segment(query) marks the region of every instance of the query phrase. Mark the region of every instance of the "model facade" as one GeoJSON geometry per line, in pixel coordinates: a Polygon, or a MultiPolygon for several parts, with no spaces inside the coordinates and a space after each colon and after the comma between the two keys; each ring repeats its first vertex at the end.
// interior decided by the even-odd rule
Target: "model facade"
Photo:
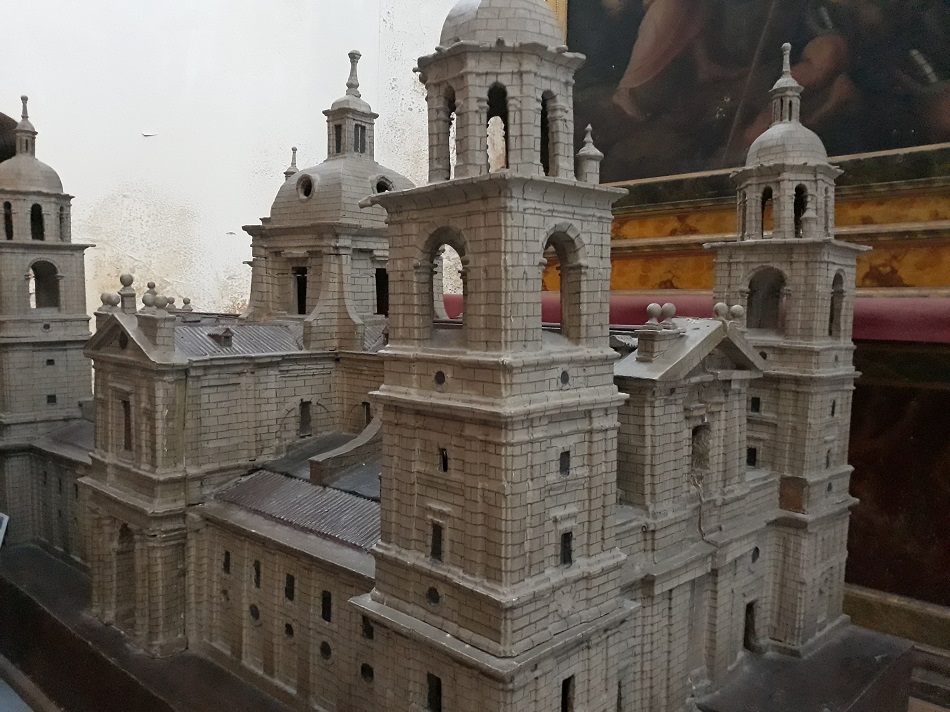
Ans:
{"type": "Polygon", "coordinates": [[[92,246],[71,242],[70,198],[55,170],[37,159],[37,132],[28,115],[28,99],[23,96],[21,119],[14,130],[16,154],[0,164],[0,204],[3,214],[3,232],[0,236],[0,415],[0,510],[11,517],[6,544],[41,541],[76,559],[84,558],[77,479],[87,463],[92,422],[83,418],[79,403],[90,398],[91,380],[88,361],[83,357],[83,348],[89,337],[89,318],[85,311],[84,250],[92,246]]]}
{"type": "MultiPolygon", "coordinates": [[[[437,52],[418,61],[429,109],[429,184],[418,188],[373,160],[375,114],[360,96],[354,52],[346,94],[328,110],[328,160],[312,169],[289,168],[269,216],[254,228],[250,308],[241,318],[198,313],[148,289],[140,298],[128,274],[117,294],[105,294],[86,353],[95,366],[96,440],[80,490],[95,615],[154,656],[197,650],[296,708],[331,710],[681,711],[721,686],[743,659],[769,651],[805,656],[840,622],[849,507],[847,441],[853,380],[851,332],[857,252],[833,238],[834,169],[817,137],[799,123],[799,92],[787,65],[773,92],[774,120],[738,173],[740,225],[737,241],[718,246],[716,297],[711,319],[678,319],[673,305],[652,305],[642,328],[611,331],[609,320],[611,207],[624,191],[599,185],[600,154],[590,136],[574,156],[572,77],[584,58],[567,50],[553,12],[543,0],[464,0],[449,14],[437,52]],[[461,255],[465,313],[449,320],[441,301],[441,253],[447,245],[461,255]],[[551,253],[560,269],[561,326],[541,325],[541,277],[551,253]]],[[[18,341],[36,350],[45,337],[41,326],[18,341]]],[[[13,460],[4,456],[8,503],[13,460]]],[[[32,476],[34,502],[48,497],[32,476]]],[[[18,305],[16,313],[33,316],[20,292],[18,305]]]]}

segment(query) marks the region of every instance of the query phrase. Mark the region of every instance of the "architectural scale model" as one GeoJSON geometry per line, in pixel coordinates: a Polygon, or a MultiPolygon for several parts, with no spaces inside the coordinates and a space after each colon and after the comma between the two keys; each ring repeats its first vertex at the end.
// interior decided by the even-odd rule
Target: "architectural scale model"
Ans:
{"type": "Polygon", "coordinates": [[[0,165],[6,240],[2,242],[3,507],[11,513],[10,538],[43,541],[87,564],[92,583],[92,614],[155,657],[190,648],[300,710],[510,710],[613,712],[692,710],[748,658],[770,651],[804,657],[846,619],[841,611],[849,507],[848,462],[855,258],[861,249],[834,240],[834,169],[817,137],[799,122],[799,88],[785,46],[785,71],[773,89],[774,121],[738,172],[740,231],[735,242],[717,245],[716,303],[709,319],[677,319],[674,305],[651,305],[644,326],[611,330],[609,323],[611,206],[625,191],[598,185],[601,158],[588,129],[584,148],[574,156],[573,75],[585,59],[563,46],[560,26],[544,0],[462,0],[448,16],[436,53],[418,60],[429,108],[429,185],[418,187],[373,160],[375,113],[360,95],[355,52],[346,92],[328,111],[328,160],[298,171],[295,154],[268,218],[245,230],[253,237],[251,306],[240,318],[194,312],[149,288],[139,296],[132,275],[101,300],[95,334],[84,348],[95,369],[95,445],[83,453],[81,441],[92,433],[75,404],[87,395],[88,371],[80,355],[86,333],[81,246],[69,243],[69,200],[52,171],[34,159],[35,132],[25,115],[18,128],[18,156],[0,165]],[[440,254],[446,245],[462,256],[465,314],[449,320],[442,303],[440,254]],[[553,251],[560,266],[561,325],[541,324],[541,273],[553,251]],[[500,155],[489,166],[487,126],[502,137],[500,155]]]}

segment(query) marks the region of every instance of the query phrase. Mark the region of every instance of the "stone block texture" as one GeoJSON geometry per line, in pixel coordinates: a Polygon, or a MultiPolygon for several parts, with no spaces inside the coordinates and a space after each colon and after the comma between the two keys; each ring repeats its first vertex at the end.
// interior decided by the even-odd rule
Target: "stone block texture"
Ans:
{"type": "Polygon", "coordinates": [[[834,169],[816,136],[799,124],[800,88],[786,67],[773,91],[774,121],[737,173],[738,239],[717,245],[715,302],[709,319],[677,319],[674,305],[651,305],[644,327],[611,333],[609,311],[611,206],[624,192],[597,185],[600,159],[591,129],[574,157],[573,75],[584,59],[564,48],[554,14],[543,0],[462,0],[448,17],[436,52],[418,61],[429,107],[430,182],[419,189],[373,160],[376,115],[359,93],[358,52],[351,52],[346,94],[326,110],[328,160],[298,170],[296,148],[268,217],[246,230],[253,240],[249,310],[241,316],[203,314],[122,277],[119,292],[103,294],[91,340],[82,308],[82,249],[69,241],[69,200],[53,171],[35,160],[35,131],[25,112],[17,131],[17,157],[0,165],[5,237],[0,243],[0,509],[11,514],[10,542],[39,542],[89,566],[93,614],[153,656],[196,650],[298,710],[682,712],[740,672],[744,659],[770,652],[806,657],[844,619],[841,608],[849,510],[847,444],[854,373],[851,338],[857,248],[833,239],[834,169]],[[560,272],[561,325],[541,325],[541,271],[555,258],[560,272]],[[464,312],[450,319],[442,302],[445,248],[459,254],[464,312]],[[90,394],[86,356],[95,366],[95,430],[77,405],[90,394]]]}

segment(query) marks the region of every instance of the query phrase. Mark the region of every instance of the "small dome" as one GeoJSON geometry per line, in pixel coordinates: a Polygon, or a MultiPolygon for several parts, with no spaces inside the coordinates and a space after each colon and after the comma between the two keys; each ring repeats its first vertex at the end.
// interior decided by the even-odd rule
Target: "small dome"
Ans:
{"type": "Polygon", "coordinates": [[[798,122],[776,122],[753,142],[748,152],[746,162],[747,167],[765,164],[788,164],[792,165],[828,163],[827,151],[818,135],[798,122]]]}
{"type": "Polygon", "coordinates": [[[563,34],[553,10],[545,0],[460,0],[450,12],[443,26],[440,44],[447,47],[462,41],[483,44],[493,44],[501,37],[508,44],[536,43],[549,47],[564,45],[563,34]]]}
{"type": "Polygon", "coordinates": [[[369,228],[385,228],[386,212],[379,206],[361,210],[359,202],[377,192],[393,190],[406,190],[415,187],[410,180],[364,156],[335,158],[310,168],[300,170],[283,183],[272,206],[270,215],[272,224],[279,225],[308,224],[317,222],[354,224],[369,228]]]}
{"type": "Polygon", "coordinates": [[[0,164],[0,190],[25,191],[31,191],[62,194],[63,190],[62,182],[55,170],[28,154],[18,154],[0,164]]]}

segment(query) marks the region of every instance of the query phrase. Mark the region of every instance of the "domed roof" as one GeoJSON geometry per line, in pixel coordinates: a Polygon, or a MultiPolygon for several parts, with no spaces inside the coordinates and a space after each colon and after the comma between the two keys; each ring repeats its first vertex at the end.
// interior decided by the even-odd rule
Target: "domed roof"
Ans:
{"type": "Polygon", "coordinates": [[[827,152],[819,136],[798,121],[775,123],[754,141],[748,152],[746,162],[747,167],[763,164],[791,164],[796,165],[805,164],[828,163],[827,152]]]}
{"type": "Polygon", "coordinates": [[[63,194],[62,182],[55,170],[28,154],[19,154],[0,163],[0,190],[23,191],[31,191],[63,194]]]}
{"type": "Polygon", "coordinates": [[[793,77],[791,69],[791,44],[785,43],[782,48],[783,52],[783,65],[782,74],[771,90],[773,110],[773,121],[771,126],[753,142],[747,154],[746,168],[764,164],[811,165],[828,162],[828,155],[820,137],[800,123],[800,97],[803,89],[793,77]]]}
{"type": "Polygon", "coordinates": [[[564,45],[563,34],[553,10],[545,0],[460,0],[450,12],[443,26],[440,44],[447,47],[462,41],[484,44],[494,44],[498,38],[504,38],[507,44],[535,43],[550,47],[564,45]]]}
{"type": "Polygon", "coordinates": [[[28,97],[24,95],[21,99],[22,103],[22,115],[20,121],[13,130],[16,146],[16,155],[0,163],[0,190],[41,192],[48,193],[63,193],[62,183],[57,173],[51,167],[35,159],[35,140],[37,133],[28,116],[28,97]]]}
{"type": "Polygon", "coordinates": [[[361,209],[358,203],[367,197],[379,192],[406,190],[415,187],[409,179],[377,163],[367,156],[355,156],[334,158],[318,165],[291,174],[281,187],[273,203],[270,216],[272,225],[297,225],[321,222],[354,224],[367,228],[385,228],[386,211],[380,207],[361,209]]]}

